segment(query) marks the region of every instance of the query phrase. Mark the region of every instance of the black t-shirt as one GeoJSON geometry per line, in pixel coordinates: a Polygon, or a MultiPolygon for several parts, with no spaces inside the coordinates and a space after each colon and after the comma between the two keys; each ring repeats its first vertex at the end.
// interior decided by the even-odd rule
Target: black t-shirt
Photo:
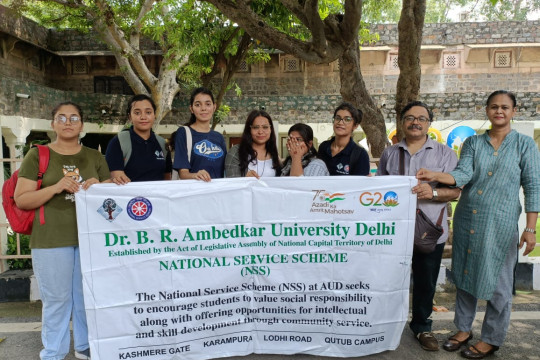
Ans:
{"type": "Polygon", "coordinates": [[[169,151],[166,158],[153,130],[149,139],[145,140],[136,133],[131,126],[129,130],[131,139],[132,151],[130,158],[124,167],[124,159],[118,136],[116,136],[109,142],[106,152],[106,158],[110,171],[114,171],[123,170],[132,182],[143,181],[149,181],[164,180],[164,173],[172,171],[172,163],[169,151]]]}
{"type": "Polygon", "coordinates": [[[331,176],[348,175],[360,175],[365,176],[370,173],[370,167],[369,156],[366,150],[355,143],[352,138],[344,149],[334,156],[332,156],[331,149],[331,144],[335,138],[325,141],[320,145],[318,153],[318,158],[322,159],[326,164],[331,176]],[[357,161],[353,164],[351,164],[351,158],[357,161]]]}

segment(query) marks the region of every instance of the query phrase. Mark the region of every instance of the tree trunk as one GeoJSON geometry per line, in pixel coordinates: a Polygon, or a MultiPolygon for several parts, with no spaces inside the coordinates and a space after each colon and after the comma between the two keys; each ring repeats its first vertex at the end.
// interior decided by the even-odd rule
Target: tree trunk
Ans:
{"type": "Polygon", "coordinates": [[[366,135],[368,143],[370,147],[371,153],[374,158],[379,158],[388,142],[383,114],[377,107],[367,90],[364,82],[360,67],[360,59],[359,42],[357,38],[345,52],[339,57],[340,76],[341,86],[340,93],[344,100],[351,103],[363,112],[363,118],[361,124],[362,129],[366,135]]]}
{"type": "Polygon", "coordinates": [[[156,110],[154,128],[156,128],[160,123],[169,113],[171,111],[174,98],[180,90],[176,77],[177,73],[176,69],[171,69],[165,60],[161,65],[162,67],[159,73],[159,77],[155,87],[152,90],[152,97],[156,105],[156,110]]]}
{"type": "Polygon", "coordinates": [[[420,54],[422,39],[422,33],[426,9],[426,0],[403,0],[403,5],[400,19],[398,25],[398,29],[399,39],[398,44],[399,48],[398,63],[400,69],[400,73],[397,84],[395,105],[397,138],[401,140],[403,136],[400,114],[402,109],[410,102],[418,99],[420,89],[421,73],[420,54]]]}

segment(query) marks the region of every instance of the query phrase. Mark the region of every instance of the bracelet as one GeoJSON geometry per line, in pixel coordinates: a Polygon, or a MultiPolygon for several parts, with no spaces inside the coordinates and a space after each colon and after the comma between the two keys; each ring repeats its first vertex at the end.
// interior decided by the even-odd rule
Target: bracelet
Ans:
{"type": "Polygon", "coordinates": [[[531,233],[536,234],[536,230],[532,228],[527,228],[527,226],[524,230],[524,232],[528,232],[531,233]]]}

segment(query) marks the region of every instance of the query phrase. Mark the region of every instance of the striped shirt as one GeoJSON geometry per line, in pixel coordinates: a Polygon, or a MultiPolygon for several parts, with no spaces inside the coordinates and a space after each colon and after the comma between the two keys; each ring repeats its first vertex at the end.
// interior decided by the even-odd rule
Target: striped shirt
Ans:
{"type": "MultiPolygon", "coordinates": [[[[405,139],[399,143],[385,149],[381,156],[378,169],[376,175],[400,175],[399,170],[399,158],[400,148],[404,148],[404,175],[415,176],[418,170],[422,168],[437,172],[448,172],[454,169],[457,163],[457,158],[453,150],[446,146],[428,138],[420,150],[411,156],[409,152],[405,139]]],[[[426,214],[433,223],[436,223],[442,209],[446,207],[447,202],[435,202],[428,200],[419,200],[416,206],[426,214]]],[[[447,212],[443,211],[442,225],[444,232],[438,240],[438,244],[444,243],[448,238],[448,229],[447,212]]],[[[438,183],[432,183],[431,186],[436,187],[438,183]]]]}

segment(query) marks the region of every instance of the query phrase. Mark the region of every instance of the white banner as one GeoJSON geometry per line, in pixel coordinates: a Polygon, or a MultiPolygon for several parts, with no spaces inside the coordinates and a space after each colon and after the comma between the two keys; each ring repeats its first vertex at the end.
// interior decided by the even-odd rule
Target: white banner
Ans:
{"type": "Polygon", "coordinates": [[[87,192],[77,192],[76,201],[82,270],[92,359],[204,359],[245,355],[252,353],[290,354],[301,353],[328,356],[360,356],[397,348],[408,314],[410,270],[416,201],[410,190],[417,182],[413,177],[349,177],[222,179],[206,183],[194,181],[173,181],[134,183],[123,186],[108,184],[92,186],[87,192]]]}

